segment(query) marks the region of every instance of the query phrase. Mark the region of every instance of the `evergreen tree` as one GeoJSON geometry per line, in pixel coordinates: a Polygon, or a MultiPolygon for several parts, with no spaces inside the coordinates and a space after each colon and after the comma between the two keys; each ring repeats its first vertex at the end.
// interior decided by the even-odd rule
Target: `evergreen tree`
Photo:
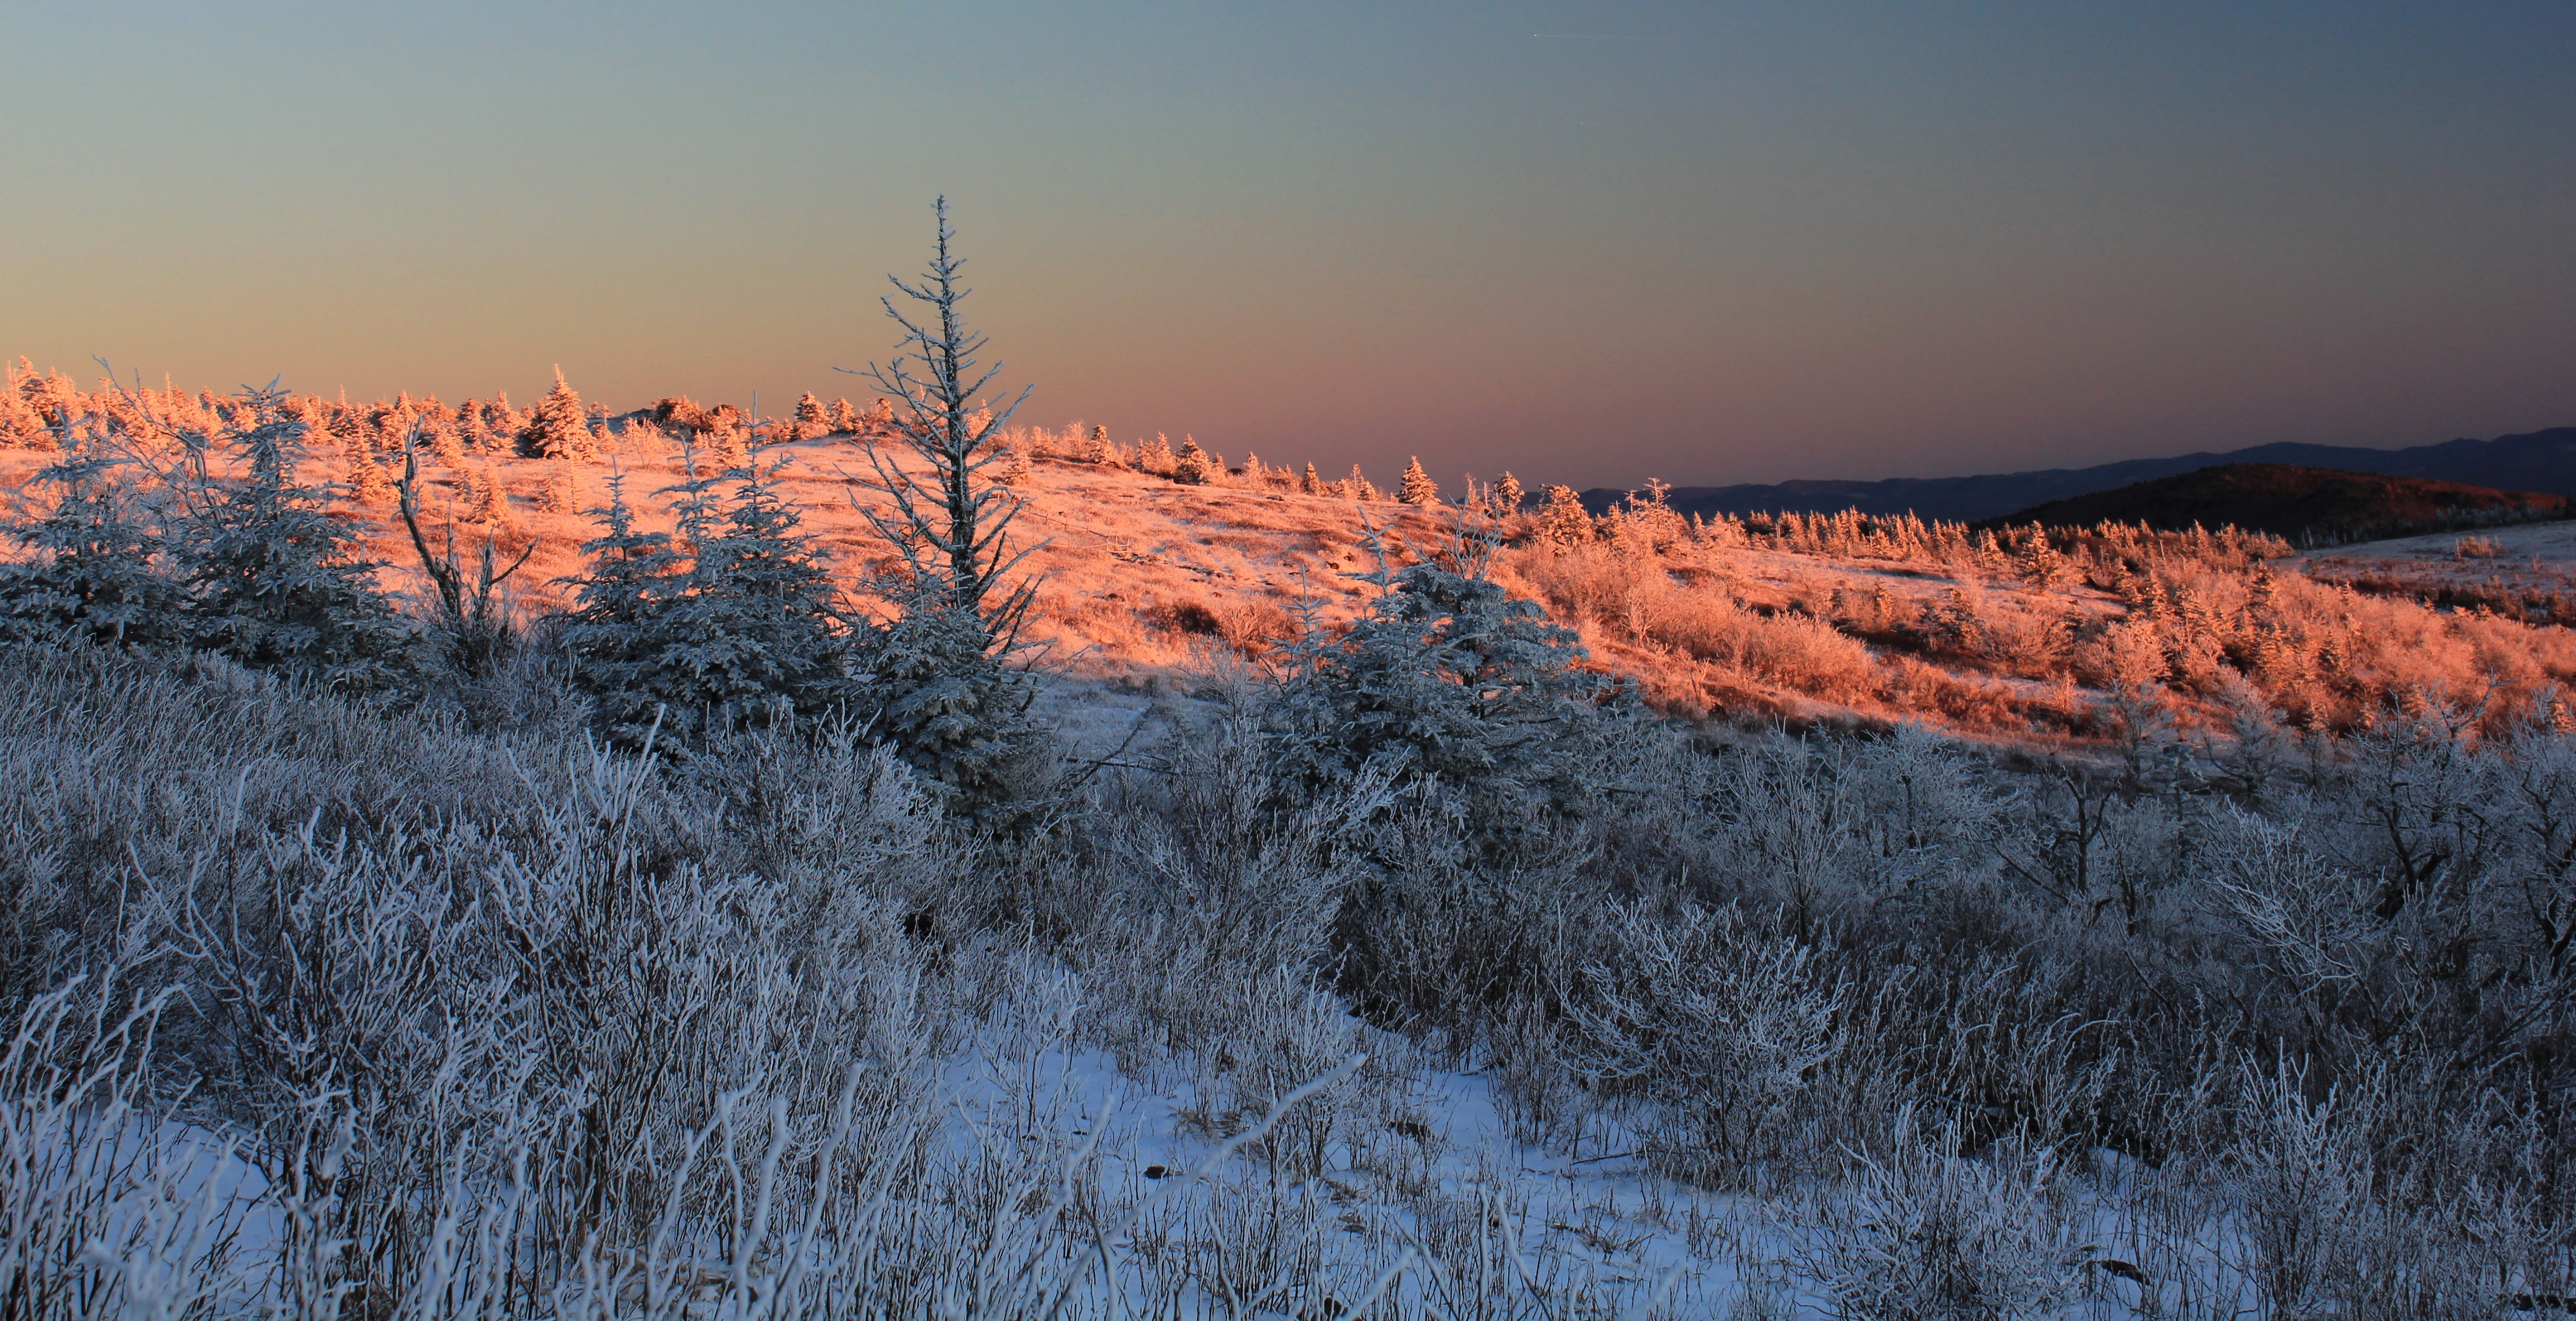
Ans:
{"type": "Polygon", "coordinates": [[[1119,457],[1105,425],[1096,425],[1091,430],[1087,444],[1081,456],[1084,462],[1105,466],[1119,466],[1119,457]]]}
{"type": "Polygon", "coordinates": [[[341,691],[368,692],[400,688],[412,679],[411,635],[372,578],[379,564],[358,557],[350,529],[326,511],[324,495],[298,481],[298,425],[284,413],[284,397],[271,389],[246,395],[250,424],[224,433],[243,476],[221,487],[208,478],[200,456],[173,551],[195,604],[190,616],[194,645],[256,668],[341,691]]]}
{"type": "Polygon", "coordinates": [[[1492,488],[1492,505],[1497,514],[1503,517],[1518,515],[1525,497],[1522,485],[1511,472],[1506,470],[1492,488]]]}
{"type": "Polygon", "coordinates": [[[489,449],[492,437],[485,419],[482,401],[470,398],[458,405],[453,425],[453,429],[463,447],[469,451],[480,453],[489,449]]]}
{"type": "Polygon", "coordinates": [[[52,437],[37,411],[13,390],[0,391],[0,446],[39,448],[52,443],[52,437]]]}
{"type": "Polygon", "coordinates": [[[820,437],[829,434],[833,428],[825,407],[815,395],[809,391],[801,394],[794,411],[794,439],[802,440],[820,437]]]}
{"type": "Polygon", "coordinates": [[[1176,458],[1164,433],[1157,433],[1153,441],[1139,443],[1136,467],[1141,471],[1160,476],[1172,476],[1175,470],[1176,458]]]}
{"type": "Polygon", "coordinates": [[[1588,543],[1595,539],[1596,530],[1594,521],[1572,488],[1562,485],[1551,485],[1545,488],[1545,502],[1537,515],[1538,529],[1542,537],[1555,544],[1568,546],[1588,543]]]}
{"type": "Polygon", "coordinates": [[[830,408],[827,419],[831,431],[840,434],[855,434],[861,425],[861,415],[846,397],[837,397],[830,408]]]}
{"type": "Polygon", "coordinates": [[[1490,528],[1465,523],[1463,514],[1446,549],[1431,561],[1393,570],[1374,527],[1363,535],[1377,567],[1353,577],[1380,589],[1368,612],[1338,639],[1311,631],[1287,647],[1291,680],[1271,723],[1282,766],[1314,791],[1372,774],[1398,790],[1474,820],[1474,833],[1506,837],[1544,812],[1583,808],[1599,790],[1567,777],[1584,759],[1566,754],[1595,731],[1589,716],[1608,693],[1599,680],[1577,668],[1587,655],[1573,632],[1548,621],[1539,604],[1509,596],[1489,575],[1497,540],[1490,528]]]}
{"type": "Polygon", "coordinates": [[[904,561],[904,574],[883,584],[896,615],[863,639],[856,658],[873,722],[911,765],[949,787],[952,806],[973,817],[1008,818],[1022,765],[1041,751],[1040,733],[1026,713],[1035,692],[1024,676],[1006,666],[1035,589],[1010,577],[1028,552],[1012,546],[1008,527],[1023,503],[984,474],[1001,457],[999,435],[1029,391],[996,412],[975,406],[999,371],[976,362],[986,340],[963,321],[959,260],[943,197],[936,203],[936,248],[929,268],[918,281],[892,280],[898,292],[927,313],[917,322],[887,298],[883,308],[903,331],[904,353],[866,373],[899,403],[890,423],[910,459],[905,464],[872,450],[873,487],[885,504],[861,508],[877,535],[904,561]]]}
{"type": "Polygon", "coordinates": [[[509,501],[505,484],[492,458],[487,452],[469,479],[466,491],[467,517],[494,529],[506,528],[511,522],[509,501]]]}
{"type": "Polygon", "coordinates": [[[779,467],[755,453],[753,465],[664,488],[675,500],[677,538],[635,532],[619,478],[612,479],[610,504],[596,511],[603,534],[584,545],[590,568],[576,581],[578,606],[564,635],[579,681],[594,697],[602,730],[628,747],[639,745],[658,717],[663,743],[691,747],[709,734],[821,716],[847,697],[846,639],[825,557],[777,489],[779,467]],[[719,501],[716,491],[730,482],[731,495],[719,501]]]}
{"type": "Polygon", "coordinates": [[[1196,485],[1211,484],[1211,470],[1221,471],[1210,457],[1191,436],[1185,435],[1183,446],[1174,457],[1171,476],[1180,484],[1196,485]]]}
{"type": "Polygon", "coordinates": [[[576,580],[576,608],[567,615],[561,642],[574,664],[574,681],[593,696],[594,721],[612,741],[631,748],[644,745],[672,704],[688,708],[690,695],[669,662],[671,639],[659,627],[666,605],[683,593],[685,564],[667,533],[637,531],[623,493],[624,473],[611,473],[608,505],[591,511],[601,533],[581,546],[588,568],[576,580]]]}
{"type": "Polygon", "coordinates": [[[392,482],[382,463],[373,436],[373,427],[361,418],[343,414],[337,422],[340,448],[345,456],[351,497],[361,504],[378,505],[386,503],[393,494],[392,482]]]}
{"type": "Polygon", "coordinates": [[[880,397],[875,399],[862,418],[858,433],[863,442],[872,444],[900,439],[901,434],[897,425],[893,406],[890,400],[880,397]]]}
{"type": "Polygon", "coordinates": [[[155,568],[162,538],[141,516],[129,487],[121,479],[122,459],[102,451],[103,441],[66,436],[70,446],[32,480],[58,492],[53,508],[42,518],[8,525],[5,533],[28,553],[26,559],[0,566],[0,640],[59,641],[79,637],[110,645],[153,647],[177,645],[185,640],[186,595],[155,568]]]}
{"type": "Polygon", "coordinates": [[[509,402],[506,391],[496,392],[494,399],[483,406],[483,422],[486,433],[495,446],[512,443],[524,425],[520,416],[509,402]]]}
{"type": "Polygon", "coordinates": [[[1299,482],[1300,493],[1311,495],[1324,494],[1326,484],[1321,479],[1313,462],[1308,461],[1299,482]]]}
{"type": "Polygon", "coordinates": [[[577,488],[571,467],[567,462],[557,461],[546,465],[546,470],[537,501],[537,507],[542,513],[574,513],[579,507],[577,488]]]}
{"type": "Polygon", "coordinates": [[[428,444],[433,461],[452,471],[461,468],[464,462],[464,446],[453,415],[432,400],[430,404],[419,416],[420,428],[428,444]]]}
{"type": "Polygon", "coordinates": [[[1399,498],[1403,503],[1418,506],[1430,506],[1438,501],[1438,486],[1422,467],[1418,457],[1411,457],[1401,479],[1399,498]]]}
{"type": "Polygon", "coordinates": [[[569,387],[558,365],[555,370],[555,385],[535,407],[529,420],[518,434],[520,452],[525,456],[546,459],[585,460],[596,457],[596,441],[590,429],[587,414],[578,394],[569,387]]]}

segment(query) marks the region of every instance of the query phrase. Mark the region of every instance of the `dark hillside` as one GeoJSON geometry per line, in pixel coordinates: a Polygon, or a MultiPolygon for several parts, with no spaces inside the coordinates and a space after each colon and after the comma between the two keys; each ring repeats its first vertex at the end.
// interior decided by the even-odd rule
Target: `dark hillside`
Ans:
{"type": "MultiPolygon", "coordinates": [[[[1873,481],[1801,480],[1776,483],[1672,488],[1668,501],[1681,514],[1835,512],[1850,508],[1867,515],[1916,514],[1924,518],[1963,521],[1990,519],[2027,507],[2226,464],[2292,465],[2512,490],[2576,494],[2576,427],[2562,427],[2486,440],[2464,439],[2394,450],[2279,442],[2230,452],[2201,452],[2086,467],[1940,478],[1908,478],[1873,481]]],[[[1609,508],[1624,493],[1606,489],[1584,491],[1585,502],[1596,514],[1609,508]]]]}
{"type": "Polygon", "coordinates": [[[2527,491],[2506,491],[2467,484],[2281,464],[2237,463],[2035,505],[1982,525],[2091,526],[2101,522],[2142,523],[2163,530],[2232,526],[2310,543],[2334,543],[2566,517],[2568,497],[2527,491]]]}

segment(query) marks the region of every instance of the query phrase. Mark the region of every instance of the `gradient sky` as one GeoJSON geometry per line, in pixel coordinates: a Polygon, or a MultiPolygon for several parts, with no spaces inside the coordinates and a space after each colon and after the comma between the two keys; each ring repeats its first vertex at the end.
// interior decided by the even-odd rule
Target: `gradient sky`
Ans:
{"type": "Polygon", "coordinates": [[[884,356],[883,273],[919,266],[934,193],[950,196],[979,295],[971,307],[1040,420],[1195,435],[1224,455],[1364,464],[1383,481],[1415,452],[1445,481],[1464,469],[1585,485],[1931,475],[2062,465],[2287,440],[2395,446],[2576,422],[2576,5],[2359,3],[1773,6],[1323,4],[450,4],[131,4],[23,6],[8,17],[0,76],[0,352],[94,376],[90,355],[196,387],[268,380],[323,392],[537,395],[559,362],[578,389],[622,409],[673,392],[781,407],[799,391],[862,394],[830,369],[884,356]]]}

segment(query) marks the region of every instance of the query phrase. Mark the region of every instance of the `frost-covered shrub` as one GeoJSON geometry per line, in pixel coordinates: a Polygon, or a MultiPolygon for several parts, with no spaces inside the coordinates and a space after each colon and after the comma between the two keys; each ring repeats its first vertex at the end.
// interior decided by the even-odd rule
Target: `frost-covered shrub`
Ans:
{"type": "Polygon", "coordinates": [[[1698,1177],[1759,1181],[1759,1166],[1792,1131],[1790,1104],[1839,1046],[1837,1021],[1845,993],[1807,946],[1753,929],[1737,909],[1657,911],[1634,904],[1611,907],[1590,944],[1596,955],[1565,994],[1569,1062],[1591,1088],[1660,1110],[1638,1126],[1661,1136],[1655,1163],[1698,1177]]]}
{"type": "Polygon", "coordinates": [[[1842,1188],[1819,1192],[1797,1212],[1798,1264],[1832,1299],[1833,1315],[1853,1321],[1975,1321],[2046,1316],[2080,1297],[2086,1288],[2089,1248],[2054,1150],[2030,1151],[2009,1143],[1969,1156],[1956,1126],[1924,1134],[1910,1111],[1897,1117],[1891,1158],[1862,1164],[1842,1188]]]}

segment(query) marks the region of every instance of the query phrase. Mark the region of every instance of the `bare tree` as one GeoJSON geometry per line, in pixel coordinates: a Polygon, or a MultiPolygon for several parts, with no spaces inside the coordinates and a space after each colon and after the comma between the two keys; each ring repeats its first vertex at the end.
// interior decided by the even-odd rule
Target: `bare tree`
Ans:
{"type": "Polygon", "coordinates": [[[1006,532],[1024,502],[981,471],[1007,457],[1001,433],[1030,392],[1027,386],[1002,410],[980,409],[974,401],[999,374],[1001,363],[981,368],[977,357],[988,341],[964,322],[959,305],[972,292],[958,283],[965,262],[952,251],[954,235],[943,196],[936,201],[937,235],[935,258],[915,283],[888,276],[897,291],[925,308],[918,321],[886,297],[880,301],[904,333],[892,361],[857,372],[878,385],[893,402],[892,431],[910,458],[873,447],[867,452],[873,475],[862,483],[889,498],[891,509],[859,506],[875,532],[902,555],[918,588],[935,590],[948,608],[976,613],[1007,648],[1034,595],[1034,582],[1011,583],[996,602],[987,598],[1035,546],[1013,549],[1006,532]]]}

